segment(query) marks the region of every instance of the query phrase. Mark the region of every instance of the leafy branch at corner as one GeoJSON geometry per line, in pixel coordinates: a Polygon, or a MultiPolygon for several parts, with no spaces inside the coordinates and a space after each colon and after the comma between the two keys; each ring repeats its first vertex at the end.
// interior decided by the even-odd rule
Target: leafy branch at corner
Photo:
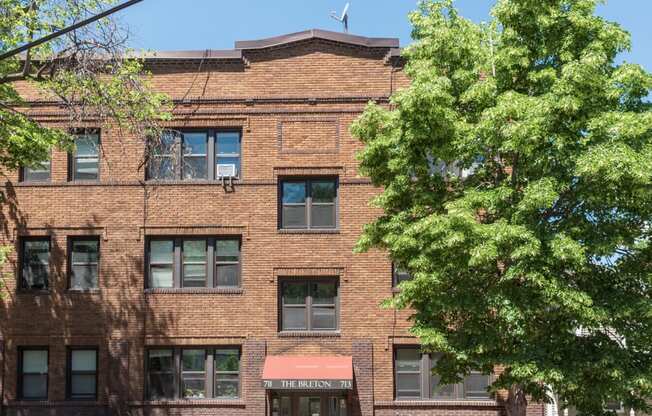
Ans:
{"type": "Polygon", "coordinates": [[[528,400],[547,401],[552,390],[563,406],[575,406],[581,414],[602,414],[606,402],[616,401],[635,409],[650,410],[645,400],[652,396],[652,255],[649,220],[652,216],[652,111],[646,99],[652,87],[652,76],[636,64],[616,64],[616,56],[630,47],[630,36],[619,26],[595,15],[596,0],[500,0],[493,9],[493,22],[480,26],[458,15],[450,1],[425,1],[411,16],[414,42],[404,53],[411,86],[395,94],[390,110],[371,104],[351,130],[366,146],[360,155],[362,172],[384,191],[374,202],[385,213],[366,227],[357,249],[382,248],[413,277],[388,304],[414,310],[412,332],[419,337],[425,351],[443,352],[435,370],[446,384],[477,368],[488,373],[498,366],[504,368],[490,389],[507,391],[506,408],[509,416],[524,416],[528,400]],[[465,175],[454,175],[444,166],[468,169],[465,175]]]}

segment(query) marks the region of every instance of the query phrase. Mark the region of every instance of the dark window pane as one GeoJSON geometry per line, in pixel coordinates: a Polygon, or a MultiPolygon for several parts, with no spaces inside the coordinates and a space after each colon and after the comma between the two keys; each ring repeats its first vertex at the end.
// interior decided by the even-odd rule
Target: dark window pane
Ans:
{"type": "Polygon", "coordinates": [[[98,265],[87,265],[83,266],[73,265],[72,268],[72,273],[71,280],[70,284],[72,289],[92,289],[98,287],[98,265]]]}
{"type": "Polygon", "coordinates": [[[437,375],[431,375],[431,398],[450,399],[454,399],[454,391],[455,385],[451,384],[446,385],[440,384],[441,377],[437,375]]]}
{"type": "Polygon", "coordinates": [[[22,352],[23,356],[22,369],[23,373],[48,373],[48,350],[26,350],[22,352]]]}
{"type": "Polygon", "coordinates": [[[314,181],[314,179],[311,183],[311,195],[313,203],[334,203],[335,198],[336,194],[336,187],[334,181],[314,181]]]}
{"type": "Polygon", "coordinates": [[[150,263],[173,263],[173,252],[174,246],[172,240],[154,240],[150,242],[150,263]]]}
{"type": "Polygon", "coordinates": [[[306,312],[306,307],[283,307],[282,328],[284,330],[305,330],[309,328],[307,328],[306,312]]]}
{"type": "Polygon", "coordinates": [[[149,357],[148,370],[151,372],[172,372],[174,369],[173,350],[149,350],[149,357]]]}
{"type": "Polygon", "coordinates": [[[305,203],[306,199],[306,182],[283,182],[282,187],[282,201],[284,204],[291,203],[305,203]]]}
{"type": "Polygon", "coordinates": [[[174,179],[176,176],[175,168],[172,157],[152,157],[149,163],[149,177],[152,179],[174,179]]]}
{"type": "Polygon", "coordinates": [[[206,391],[205,384],[205,375],[188,375],[184,374],[182,378],[182,397],[189,399],[202,399],[206,397],[205,392],[206,391]]]}
{"type": "Polygon", "coordinates": [[[215,352],[215,370],[219,372],[239,372],[240,351],[236,349],[217,349],[215,352]]]}
{"type": "Polygon", "coordinates": [[[74,177],[75,180],[93,180],[98,179],[99,165],[99,158],[78,158],[75,164],[75,168],[74,177]]]}
{"type": "Polygon", "coordinates": [[[73,175],[73,179],[78,180],[94,180],[99,178],[99,135],[95,134],[85,134],[77,137],[75,141],[74,170],[73,175]]]}
{"type": "Polygon", "coordinates": [[[412,278],[410,274],[406,271],[398,266],[394,266],[394,273],[395,285],[397,285],[402,282],[408,280],[412,278]]]}
{"type": "Polygon", "coordinates": [[[149,374],[149,395],[151,399],[170,399],[174,398],[174,376],[171,374],[149,374]]]}
{"type": "Polygon", "coordinates": [[[45,265],[48,265],[49,261],[50,251],[50,247],[49,240],[29,240],[25,242],[25,260],[31,263],[37,263],[45,265]]]}
{"type": "Polygon", "coordinates": [[[335,304],[335,299],[337,295],[337,286],[333,283],[319,283],[312,283],[311,294],[313,298],[313,304],[325,304],[330,305],[335,304]]]}
{"type": "Polygon", "coordinates": [[[420,394],[420,374],[397,374],[397,385],[399,391],[415,391],[420,394]]]}
{"type": "Polygon", "coordinates": [[[191,350],[183,350],[182,357],[182,371],[194,371],[192,372],[200,371],[198,372],[205,371],[205,350],[201,349],[195,349],[191,350]]]}
{"type": "Polygon", "coordinates": [[[396,370],[400,372],[408,371],[413,372],[420,372],[421,354],[418,349],[406,348],[401,348],[396,350],[396,370]]]}
{"type": "Polygon", "coordinates": [[[183,134],[183,155],[207,155],[207,134],[199,132],[187,132],[183,134]]]}
{"type": "Polygon", "coordinates": [[[183,287],[206,287],[206,276],[207,270],[206,266],[207,260],[207,245],[206,240],[185,240],[183,243],[183,287]]]}
{"type": "Polygon", "coordinates": [[[464,382],[464,394],[466,398],[471,398],[475,399],[480,398],[488,398],[489,394],[487,390],[489,383],[489,376],[475,373],[473,373],[465,377],[464,382]]]}
{"type": "Polygon", "coordinates": [[[47,398],[47,375],[27,374],[29,375],[23,375],[22,392],[22,398],[29,399],[47,398]]]}
{"type": "Polygon", "coordinates": [[[239,286],[239,264],[231,265],[217,264],[217,286],[239,286]]]}
{"type": "Polygon", "coordinates": [[[96,157],[99,153],[99,136],[96,134],[79,135],[75,140],[76,152],[76,157],[96,157]]]}
{"type": "Polygon", "coordinates": [[[173,275],[173,265],[151,265],[150,268],[150,287],[155,288],[171,288],[174,286],[173,275]]]}
{"type": "Polygon", "coordinates": [[[314,227],[329,228],[333,228],[336,226],[335,213],[335,205],[319,205],[313,204],[311,208],[311,226],[314,227]]]}
{"type": "Polygon", "coordinates": [[[37,289],[47,289],[48,283],[49,268],[47,265],[39,264],[27,264],[24,273],[24,285],[26,288],[37,289]]]}
{"type": "Polygon", "coordinates": [[[283,285],[283,304],[289,305],[292,304],[297,305],[306,303],[306,298],[308,295],[308,285],[304,282],[285,282],[283,285]]]}
{"type": "Polygon", "coordinates": [[[335,307],[312,307],[312,329],[316,330],[329,329],[337,329],[336,312],[335,307]]]}
{"type": "Polygon", "coordinates": [[[25,167],[23,170],[23,180],[28,181],[36,181],[34,182],[42,181],[46,181],[50,180],[51,161],[47,161],[43,162],[40,165],[31,167],[25,167]]]}
{"type": "Polygon", "coordinates": [[[215,396],[218,398],[236,398],[240,395],[238,394],[239,388],[239,375],[234,375],[220,374],[216,376],[215,387],[215,396]]]}
{"type": "Polygon", "coordinates": [[[240,134],[237,132],[221,132],[217,134],[216,155],[229,155],[240,154],[240,134]]]}
{"type": "Polygon", "coordinates": [[[183,167],[183,175],[184,179],[207,179],[208,176],[207,171],[207,157],[184,156],[183,167]]]}
{"type": "Polygon", "coordinates": [[[95,239],[91,240],[73,240],[72,245],[72,263],[97,263],[99,255],[99,242],[95,239]]]}
{"type": "Polygon", "coordinates": [[[207,256],[206,251],[207,245],[205,240],[185,240],[183,243],[183,259],[184,263],[206,263],[207,256]]]}
{"type": "Polygon", "coordinates": [[[96,393],[96,376],[88,374],[73,374],[71,377],[71,396],[76,397],[94,397],[96,393]]]}
{"type": "Polygon", "coordinates": [[[96,350],[72,350],[71,353],[71,371],[96,371],[97,354],[96,350]]]}
{"type": "Polygon", "coordinates": [[[282,228],[304,228],[307,226],[306,211],[306,205],[284,205],[282,212],[282,228]]]}
{"type": "Polygon", "coordinates": [[[99,249],[99,241],[94,240],[73,240],[72,244],[71,267],[71,288],[76,289],[83,289],[96,288],[98,285],[98,271],[99,249]]]}
{"type": "Polygon", "coordinates": [[[50,249],[49,240],[28,240],[24,242],[23,251],[23,266],[22,264],[23,287],[34,289],[44,289],[48,287],[50,249]]]}
{"type": "Polygon", "coordinates": [[[219,262],[235,262],[239,261],[240,247],[240,240],[216,240],[216,260],[219,262]]]}

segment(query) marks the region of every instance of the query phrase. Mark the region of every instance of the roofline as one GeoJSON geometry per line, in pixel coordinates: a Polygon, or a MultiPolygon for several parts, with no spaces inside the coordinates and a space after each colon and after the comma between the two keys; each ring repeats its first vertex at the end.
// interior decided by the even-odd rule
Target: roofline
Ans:
{"type": "Polygon", "coordinates": [[[291,43],[311,39],[322,39],[347,44],[372,48],[397,48],[400,46],[398,38],[374,38],[316,29],[313,29],[304,31],[257,40],[235,41],[235,48],[242,50],[250,50],[261,49],[285,45],[291,43]]]}
{"type": "MultiPolygon", "coordinates": [[[[203,50],[157,51],[129,52],[124,58],[131,59],[141,59],[152,64],[161,63],[175,63],[193,61],[237,61],[246,62],[245,52],[284,46],[303,41],[314,39],[320,39],[358,47],[383,49],[387,50],[386,58],[395,58],[400,56],[400,44],[398,38],[383,38],[367,37],[317,29],[312,29],[304,31],[257,40],[235,41],[235,49],[219,50],[207,49],[203,50]]],[[[21,59],[26,58],[22,54],[21,59]]]]}

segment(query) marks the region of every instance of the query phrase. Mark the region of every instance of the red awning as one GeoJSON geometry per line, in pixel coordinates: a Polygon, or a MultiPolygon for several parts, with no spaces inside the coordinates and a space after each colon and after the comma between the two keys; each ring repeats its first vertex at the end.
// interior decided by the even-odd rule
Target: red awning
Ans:
{"type": "Polygon", "coordinates": [[[339,390],[352,389],[353,374],[352,357],[348,356],[268,356],[265,361],[262,378],[264,387],[268,389],[297,390],[339,390]]]}

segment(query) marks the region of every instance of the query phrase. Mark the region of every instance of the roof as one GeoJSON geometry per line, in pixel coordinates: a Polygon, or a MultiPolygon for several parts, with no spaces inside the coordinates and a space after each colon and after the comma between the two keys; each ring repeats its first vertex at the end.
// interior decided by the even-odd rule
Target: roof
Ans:
{"type": "Polygon", "coordinates": [[[269,48],[281,47],[308,40],[325,40],[346,45],[369,48],[387,49],[388,56],[394,57],[400,54],[399,38],[385,38],[367,37],[317,29],[311,29],[305,31],[287,34],[263,39],[235,41],[234,49],[226,50],[212,50],[162,51],[134,53],[133,57],[144,59],[151,62],[199,60],[240,60],[247,51],[263,50],[269,48]]]}

